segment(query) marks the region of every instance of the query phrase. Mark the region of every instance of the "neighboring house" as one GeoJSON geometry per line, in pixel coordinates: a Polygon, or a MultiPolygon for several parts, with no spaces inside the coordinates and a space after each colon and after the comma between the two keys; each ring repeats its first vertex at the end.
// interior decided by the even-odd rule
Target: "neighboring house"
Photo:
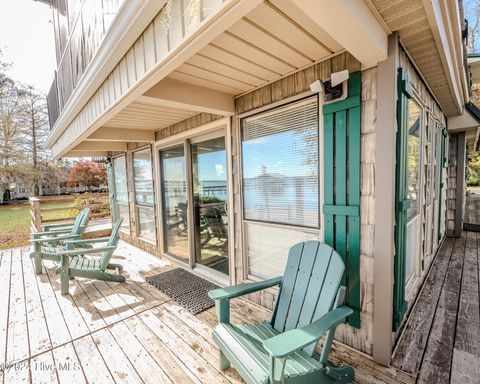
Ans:
{"type": "MultiPolygon", "coordinates": [[[[106,190],[109,186],[103,184],[98,187],[77,186],[73,187],[66,186],[52,185],[39,185],[39,196],[45,196],[66,194],[90,192],[102,192],[106,190]]],[[[20,181],[21,182],[14,182],[10,183],[10,200],[21,199],[27,199],[30,197],[34,196],[33,187],[24,183],[20,181]]]]}
{"type": "MultiPolygon", "coordinates": [[[[466,145],[475,145],[478,122],[464,106],[469,102],[469,83],[465,50],[462,1],[382,0],[200,0],[72,1],[52,1],[57,51],[58,70],[48,99],[52,128],[48,143],[55,157],[109,157],[110,186],[116,215],[124,218],[122,238],[223,285],[273,277],[282,273],[289,248],[296,242],[317,238],[334,246],[346,262],[347,303],[355,310],[348,323],[337,330],[336,338],[388,365],[399,329],[413,303],[435,255],[446,235],[461,235],[466,145]]],[[[249,298],[271,309],[277,291],[270,290],[249,298]]]]}

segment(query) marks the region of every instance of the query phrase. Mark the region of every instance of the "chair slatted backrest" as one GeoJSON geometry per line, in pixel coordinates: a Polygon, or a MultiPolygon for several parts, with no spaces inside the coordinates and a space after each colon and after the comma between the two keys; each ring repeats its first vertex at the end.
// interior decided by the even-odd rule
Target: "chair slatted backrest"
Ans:
{"type": "MultiPolygon", "coordinates": [[[[118,243],[120,237],[119,234],[119,230],[122,223],[123,218],[118,218],[114,223],[110,237],[107,246],[116,246],[118,243]]],[[[99,266],[101,271],[105,271],[106,268],[109,263],[114,251],[113,248],[112,250],[106,251],[103,254],[100,260],[100,262],[99,266]]]]}
{"type": "Polygon", "coordinates": [[[79,227],[80,234],[83,234],[88,225],[90,213],[90,208],[85,208],[81,211],[84,211],[84,215],[80,223],[80,229],[79,227]]]}
{"type": "Polygon", "coordinates": [[[70,235],[78,235],[82,233],[86,227],[86,221],[88,224],[88,219],[90,211],[90,209],[89,208],[85,208],[80,211],[80,212],[75,219],[71,231],[70,235]],[[83,230],[82,226],[84,226],[83,230]]]}
{"type": "MultiPolygon", "coordinates": [[[[308,241],[294,245],[290,250],[285,271],[282,279],[282,283],[272,320],[272,325],[277,331],[282,332],[308,325],[317,320],[332,309],[341,281],[345,267],[340,255],[329,245],[315,241],[308,241]]],[[[303,349],[312,356],[316,345],[312,345],[303,349]]]]}

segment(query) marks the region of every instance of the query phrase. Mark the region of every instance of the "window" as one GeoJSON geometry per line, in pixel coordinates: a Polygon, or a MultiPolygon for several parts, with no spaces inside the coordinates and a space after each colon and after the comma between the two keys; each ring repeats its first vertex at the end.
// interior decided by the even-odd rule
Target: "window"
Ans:
{"type": "Polygon", "coordinates": [[[130,218],[129,214],[128,195],[127,179],[126,170],[126,160],[125,155],[117,157],[113,158],[114,187],[115,189],[115,205],[116,213],[118,218],[123,218],[123,220],[121,228],[129,232],[130,218]]]}
{"type": "Polygon", "coordinates": [[[139,236],[154,240],[156,239],[156,231],[154,205],[153,185],[151,155],[151,149],[149,147],[133,153],[133,170],[135,193],[135,199],[139,236]]]}
{"type": "Polygon", "coordinates": [[[419,209],[419,200],[420,168],[420,141],[422,130],[422,123],[421,115],[422,111],[418,103],[413,99],[408,99],[408,115],[407,119],[408,139],[408,146],[407,150],[408,166],[407,170],[408,174],[408,188],[407,195],[410,202],[410,207],[407,213],[407,220],[409,220],[417,214],[419,209]]]}
{"type": "Polygon", "coordinates": [[[289,107],[258,115],[243,120],[242,129],[244,219],[277,223],[319,228],[319,218],[318,209],[319,205],[318,118],[317,99],[310,99],[307,103],[302,102],[289,107]]]}
{"type": "Polygon", "coordinates": [[[297,242],[306,239],[318,239],[320,223],[319,206],[319,161],[318,102],[316,97],[311,98],[249,117],[242,120],[243,215],[245,223],[245,232],[250,274],[263,278],[273,277],[284,267],[289,248],[297,242]]]}

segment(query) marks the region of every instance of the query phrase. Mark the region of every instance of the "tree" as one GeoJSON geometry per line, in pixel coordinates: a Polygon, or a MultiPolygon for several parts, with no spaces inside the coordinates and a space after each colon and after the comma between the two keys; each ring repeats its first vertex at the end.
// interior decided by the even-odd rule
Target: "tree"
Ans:
{"type": "Polygon", "coordinates": [[[90,161],[86,160],[77,162],[70,170],[68,181],[68,185],[72,187],[77,186],[85,186],[90,191],[92,187],[98,187],[107,182],[107,177],[106,170],[99,167],[97,163],[90,161]]]}
{"type": "Polygon", "coordinates": [[[23,94],[23,90],[7,75],[7,70],[9,65],[1,60],[1,50],[0,52],[0,186],[1,196],[3,196],[5,191],[14,178],[19,165],[23,161],[25,157],[18,140],[22,128],[21,119],[19,118],[23,94]]]}
{"type": "Polygon", "coordinates": [[[471,53],[475,52],[477,48],[477,42],[480,31],[480,0],[468,0],[464,2],[464,15],[468,22],[468,26],[467,37],[468,35],[467,44],[467,52],[471,53]]]}
{"type": "Polygon", "coordinates": [[[40,163],[46,166],[50,157],[45,147],[45,143],[49,134],[48,115],[45,95],[37,91],[31,86],[26,86],[23,93],[22,101],[20,105],[20,117],[22,125],[20,139],[20,144],[28,155],[29,161],[33,168],[34,173],[33,184],[33,191],[35,195],[39,195],[39,189],[40,177],[34,177],[40,174],[40,163]]]}

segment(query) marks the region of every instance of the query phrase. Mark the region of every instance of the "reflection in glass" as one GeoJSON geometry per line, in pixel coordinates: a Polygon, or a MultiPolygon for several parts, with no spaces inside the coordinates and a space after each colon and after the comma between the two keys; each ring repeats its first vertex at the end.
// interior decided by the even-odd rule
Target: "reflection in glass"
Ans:
{"type": "Polygon", "coordinates": [[[162,177],[163,205],[163,220],[165,251],[173,255],[181,258],[188,262],[189,258],[188,235],[188,220],[187,199],[184,146],[180,146],[160,151],[160,157],[162,177]]]}
{"type": "Polygon", "coordinates": [[[137,212],[139,231],[139,235],[145,237],[152,239],[156,239],[155,230],[154,197],[153,192],[152,167],[151,162],[151,153],[150,148],[147,148],[133,153],[133,169],[135,193],[135,200],[137,207],[137,212]]]}
{"type": "Polygon", "coordinates": [[[128,194],[127,182],[126,167],[126,161],[125,156],[121,156],[113,158],[114,183],[115,191],[115,205],[117,212],[117,218],[123,218],[121,228],[125,230],[129,231],[129,225],[130,221],[129,217],[128,194]]]}
{"type": "Polygon", "coordinates": [[[406,233],[406,247],[405,254],[406,252],[405,264],[405,268],[404,283],[407,284],[414,273],[414,266],[415,260],[417,256],[417,231],[418,227],[417,226],[418,220],[413,220],[407,224],[406,233]]]}
{"type": "Polygon", "coordinates": [[[139,224],[139,231],[140,235],[146,237],[150,239],[156,239],[154,208],[152,207],[148,207],[138,206],[137,208],[139,224]]]}
{"type": "Polygon", "coordinates": [[[223,273],[228,274],[228,223],[226,203],[227,199],[227,173],[225,143],[224,137],[220,137],[191,145],[194,203],[196,263],[204,265],[223,273]]]}
{"type": "Polygon", "coordinates": [[[422,132],[421,121],[421,108],[415,100],[411,99],[408,102],[408,116],[407,120],[408,138],[407,158],[408,164],[408,185],[407,196],[410,201],[410,207],[407,213],[408,221],[418,213],[419,186],[420,178],[420,136],[422,132]]]}
{"type": "Polygon", "coordinates": [[[133,152],[134,183],[135,185],[135,194],[136,204],[153,206],[154,199],[153,196],[153,186],[152,173],[151,158],[150,147],[140,151],[133,152]]]}
{"type": "Polygon", "coordinates": [[[319,196],[318,105],[316,97],[292,105],[247,118],[242,121],[243,194],[244,195],[244,219],[319,228],[319,196]]]}

